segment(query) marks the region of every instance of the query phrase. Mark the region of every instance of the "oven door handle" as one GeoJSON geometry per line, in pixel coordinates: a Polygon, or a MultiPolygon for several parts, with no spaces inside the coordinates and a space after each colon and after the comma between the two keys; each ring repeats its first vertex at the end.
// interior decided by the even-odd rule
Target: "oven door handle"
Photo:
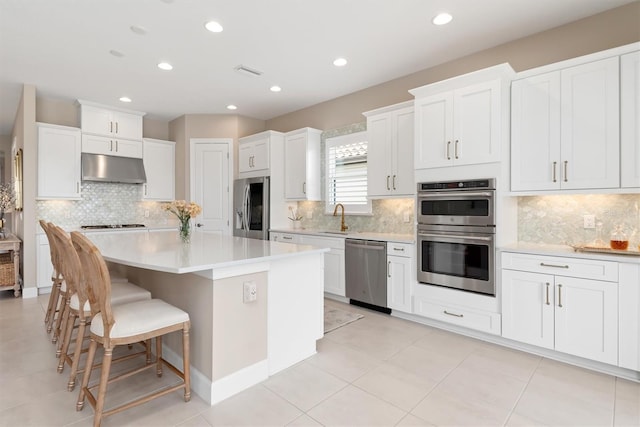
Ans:
{"type": "Polygon", "coordinates": [[[449,192],[440,192],[428,193],[430,192],[421,193],[419,192],[418,196],[420,199],[429,198],[457,198],[480,197],[490,197],[494,196],[494,192],[484,192],[462,191],[453,191],[449,192]]]}
{"type": "Polygon", "coordinates": [[[493,240],[493,237],[471,236],[467,235],[461,236],[455,235],[455,236],[443,234],[435,234],[418,232],[418,236],[421,237],[445,238],[459,238],[465,240],[485,241],[489,241],[493,240]]]}

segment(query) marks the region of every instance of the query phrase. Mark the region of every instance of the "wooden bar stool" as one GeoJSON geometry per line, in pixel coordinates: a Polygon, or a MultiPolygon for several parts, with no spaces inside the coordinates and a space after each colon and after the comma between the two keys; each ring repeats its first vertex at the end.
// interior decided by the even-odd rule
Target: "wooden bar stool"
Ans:
{"type": "Polygon", "coordinates": [[[72,232],[71,237],[82,265],[84,277],[88,286],[88,293],[92,315],[90,330],[91,340],[76,409],[82,410],[86,398],[95,410],[94,427],[100,426],[103,417],[131,408],[180,389],[184,389],[184,400],[189,401],[191,396],[190,387],[190,360],[189,337],[190,321],[189,314],[159,299],[144,300],[115,306],[111,304],[111,295],[112,289],[106,264],[98,249],[84,236],[77,232],[72,232]],[[108,384],[154,367],[158,376],[162,375],[163,363],[182,380],[179,384],[168,386],[122,405],[108,410],[104,409],[108,384]],[[148,361],[141,367],[109,379],[113,349],[119,345],[127,345],[152,339],[156,340],[156,362],[148,361]],[[174,331],[182,331],[183,353],[183,368],[182,372],[162,358],[162,336],[174,331]],[[97,386],[88,387],[95,355],[98,345],[104,347],[104,353],[97,396],[90,391],[97,386]]]}
{"type": "MultiPolygon", "coordinates": [[[[60,270],[65,278],[70,296],[68,308],[65,316],[66,320],[65,333],[62,337],[61,354],[57,369],[59,373],[63,372],[65,364],[69,365],[71,369],[68,384],[68,390],[73,391],[77,374],[82,372],[79,368],[79,363],[82,351],[82,345],[85,335],[85,329],[91,314],[88,298],[88,287],[82,274],[82,267],[69,235],[60,228],[50,223],[48,226],[57,255],[60,270]],[[72,339],[72,334],[77,320],[80,320],[75,340],[72,339]],[[68,351],[73,341],[75,341],[75,348],[71,355],[68,351]]],[[[117,282],[112,284],[111,304],[115,305],[144,300],[151,300],[150,292],[129,282],[117,282]]],[[[127,355],[126,358],[130,358],[141,353],[127,355]]],[[[151,353],[149,348],[145,353],[151,353]]]]}
{"type": "MultiPolygon", "coordinates": [[[[47,309],[45,313],[45,321],[47,333],[51,333],[56,317],[56,313],[60,314],[60,304],[64,299],[64,294],[66,291],[66,285],[63,285],[63,280],[60,273],[56,267],[59,264],[55,258],[54,246],[51,241],[51,238],[47,222],[41,219],[39,222],[46,235],[49,242],[51,261],[54,268],[53,273],[51,278],[52,282],[52,288],[49,299],[47,309]]],[[[56,342],[58,337],[57,333],[54,333],[52,337],[52,342],[56,342]]]]}

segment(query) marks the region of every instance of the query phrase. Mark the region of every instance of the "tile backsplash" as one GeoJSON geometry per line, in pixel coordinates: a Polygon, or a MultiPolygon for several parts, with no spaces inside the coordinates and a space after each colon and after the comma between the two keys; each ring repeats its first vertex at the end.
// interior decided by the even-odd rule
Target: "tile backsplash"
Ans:
{"type": "Polygon", "coordinates": [[[597,222],[602,222],[603,227],[602,236],[603,240],[608,241],[611,232],[619,223],[631,240],[640,240],[640,194],[595,194],[593,195],[564,195],[520,197],[518,201],[518,240],[522,242],[553,244],[576,244],[593,242],[597,238],[595,229],[584,229],[583,214],[595,215],[597,222]]]}
{"type": "Polygon", "coordinates": [[[77,201],[65,200],[41,200],[36,203],[37,218],[50,221],[64,228],[76,227],[82,225],[135,223],[154,224],[163,224],[171,220],[170,214],[161,209],[161,203],[155,202],[142,201],[142,186],[133,184],[89,182],[82,182],[82,199],[77,201]],[[145,217],[145,212],[148,212],[148,217],[145,217]]]}

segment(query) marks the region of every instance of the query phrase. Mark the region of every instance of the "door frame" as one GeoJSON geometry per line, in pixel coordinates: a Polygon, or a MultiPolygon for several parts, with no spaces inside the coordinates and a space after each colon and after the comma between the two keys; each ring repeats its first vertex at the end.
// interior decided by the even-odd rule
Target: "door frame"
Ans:
{"type": "Polygon", "coordinates": [[[223,235],[232,235],[233,220],[233,199],[234,163],[234,142],[233,138],[189,138],[189,196],[192,201],[195,198],[193,182],[195,182],[195,169],[193,166],[195,163],[195,146],[198,144],[224,144],[227,146],[228,154],[228,185],[227,192],[229,200],[228,201],[228,222],[225,234],[223,235]]]}

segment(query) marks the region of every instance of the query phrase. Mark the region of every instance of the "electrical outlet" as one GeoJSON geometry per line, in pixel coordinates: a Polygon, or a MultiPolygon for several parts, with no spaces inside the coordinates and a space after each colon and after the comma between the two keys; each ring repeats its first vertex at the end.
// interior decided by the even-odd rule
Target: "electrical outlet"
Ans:
{"type": "Polygon", "coordinates": [[[253,281],[249,281],[251,282],[244,282],[243,285],[243,302],[246,303],[252,302],[257,300],[257,286],[255,282],[253,281]]]}
{"type": "Polygon", "coordinates": [[[144,212],[144,216],[145,218],[149,218],[149,210],[145,210],[144,212]]]}
{"type": "Polygon", "coordinates": [[[594,229],[595,227],[595,215],[588,214],[584,214],[586,215],[583,215],[583,228],[586,229],[594,229]]]}
{"type": "Polygon", "coordinates": [[[404,223],[409,223],[410,221],[410,214],[409,212],[405,212],[403,216],[403,219],[404,223]]]}

